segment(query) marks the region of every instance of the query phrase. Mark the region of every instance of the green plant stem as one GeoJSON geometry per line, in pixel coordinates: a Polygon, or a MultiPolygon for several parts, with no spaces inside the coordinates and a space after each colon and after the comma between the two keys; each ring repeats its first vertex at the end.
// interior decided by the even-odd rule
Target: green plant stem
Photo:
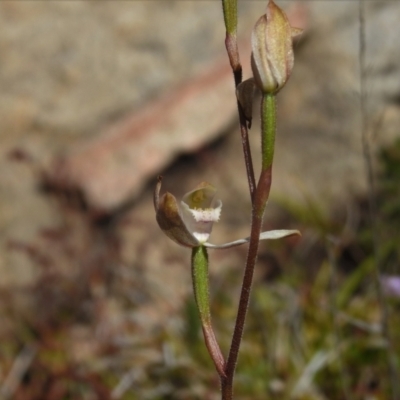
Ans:
{"type": "Polygon", "coordinates": [[[261,231],[264,211],[269,195],[272,179],[272,165],[274,150],[274,141],[276,129],[276,117],[275,96],[267,94],[263,96],[261,105],[262,117],[261,115],[262,151],[262,169],[254,197],[252,213],[252,220],[250,240],[238,309],[231,345],[225,369],[226,377],[221,379],[222,400],[233,400],[233,381],[242,337],[248,308],[255,265],[257,260],[259,244],[259,236],[261,231]]]}
{"type": "Polygon", "coordinates": [[[237,0],[222,0],[223,11],[224,17],[224,21],[227,33],[230,34],[236,35],[237,29],[237,0]]]}
{"type": "Polygon", "coordinates": [[[222,0],[224,20],[226,31],[226,35],[225,44],[232,69],[234,71],[241,70],[240,60],[239,55],[237,41],[237,0],[222,0]]]}
{"type": "Polygon", "coordinates": [[[263,131],[262,138],[262,170],[268,169],[272,164],[274,152],[275,137],[276,123],[276,98],[274,94],[263,94],[261,105],[262,131],[263,131]]]}
{"type": "Polygon", "coordinates": [[[207,249],[202,246],[192,248],[192,278],[194,294],[201,322],[204,337],[206,346],[213,361],[220,377],[224,377],[225,373],[224,369],[225,365],[225,361],[217,341],[212,327],[211,318],[209,296],[208,271],[208,258],[207,249]]]}

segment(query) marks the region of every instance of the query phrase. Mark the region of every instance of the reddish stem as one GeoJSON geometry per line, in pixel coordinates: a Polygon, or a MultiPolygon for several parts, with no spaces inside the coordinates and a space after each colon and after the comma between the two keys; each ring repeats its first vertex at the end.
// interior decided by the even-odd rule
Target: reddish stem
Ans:
{"type": "Polygon", "coordinates": [[[252,217],[251,233],[248,251],[239,304],[235,327],[232,339],[231,346],[225,369],[226,377],[221,379],[222,400],[233,400],[233,380],[240,346],[247,312],[252,284],[254,269],[257,259],[259,243],[259,236],[261,232],[263,215],[266,203],[270,190],[272,178],[272,166],[261,173],[255,194],[252,217]]]}
{"type": "Polygon", "coordinates": [[[225,367],[225,361],[219,346],[210,322],[209,326],[203,326],[203,333],[205,341],[206,346],[213,361],[216,368],[221,379],[226,379],[226,374],[224,369],[225,367]]]}
{"type": "MultiPolygon", "coordinates": [[[[242,145],[249,187],[250,194],[252,202],[254,201],[255,183],[255,177],[248,135],[248,129],[247,122],[242,109],[238,101],[237,102],[240,128],[241,132],[242,145]]],[[[242,67],[240,61],[239,55],[236,35],[229,35],[227,32],[225,43],[226,48],[234,76],[235,90],[242,81],[242,67]]]]}

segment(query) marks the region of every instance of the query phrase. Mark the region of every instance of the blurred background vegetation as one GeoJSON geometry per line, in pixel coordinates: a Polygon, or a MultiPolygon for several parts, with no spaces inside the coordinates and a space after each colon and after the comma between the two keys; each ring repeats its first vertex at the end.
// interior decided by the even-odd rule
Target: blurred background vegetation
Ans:
{"type": "MultiPolygon", "coordinates": [[[[23,400],[100,399],[218,399],[218,380],[205,350],[191,292],[188,252],[167,240],[156,226],[151,197],[156,175],[163,173],[166,188],[179,197],[203,179],[215,184],[224,204],[221,222],[214,231],[213,241],[221,242],[248,235],[250,209],[233,97],[233,81],[225,55],[222,13],[219,2],[179,1],[92,2],[88,1],[38,2],[0,2],[1,93],[0,98],[0,194],[0,274],[0,398],[23,400]]],[[[284,2],[293,24],[307,29],[297,46],[295,73],[279,98],[278,134],[272,198],[266,216],[266,228],[297,228],[303,237],[262,245],[235,385],[238,399],[321,399],[340,400],[389,399],[393,391],[388,362],[400,358],[400,252],[400,185],[400,77],[399,26],[395,23],[400,7],[396,2],[370,1],[366,10],[368,129],[376,177],[375,225],[371,224],[360,132],[358,58],[358,4],[352,1],[284,2]],[[385,310],[392,343],[390,355],[382,327],[382,314],[385,310]],[[384,309],[379,299],[379,287],[385,292],[384,309]]],[[[227,353],[233,327],[246,248],[211,253],[211,288],[214,325],[223,350],[227,353]]],[[[240,1],[240,20],[243,62],[246,68],[250,29],[266,5],[259,1],[240,1]]],[[[251,139],[257,164],[258,124],[256,115],[251,139]]]]}

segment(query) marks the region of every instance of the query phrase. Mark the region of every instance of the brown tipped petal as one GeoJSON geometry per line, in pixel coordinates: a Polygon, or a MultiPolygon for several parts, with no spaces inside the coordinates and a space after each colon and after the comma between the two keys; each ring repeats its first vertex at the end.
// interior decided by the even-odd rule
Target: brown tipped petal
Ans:
{"type": "Polygon", "coordinates": [[[200,244],[198,240],[189,232],[181,217],[176,199],[173,195],[167,192],[158,200],[158,208],[156,211],[156,218],[159,226],[164,233],[172,240],[181,245],[188,247],[194,247],[200,244]]]}

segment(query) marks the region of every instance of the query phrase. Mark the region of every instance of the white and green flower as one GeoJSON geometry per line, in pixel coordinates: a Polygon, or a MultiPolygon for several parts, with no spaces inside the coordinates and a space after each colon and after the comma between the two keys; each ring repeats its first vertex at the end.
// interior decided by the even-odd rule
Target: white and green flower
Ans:
{"type": "MultiPolygon", "coordinates": [[[[157,221],[162,231],[171,239],[180,245],[192,248],[202,246],[217,249],[222,249],[234,247],[249,242],[250,238],[245,238],[223,244],[217,245],[209,243],[208,240],[212,230],[213,224],[220,219],[222,204],[221,200],[215,198],[216,189],[209,183],[203,182],[196,186],[196,188],[185,195],[179,206],[175,197],[171,193],[167,192],[160,196],[161,184],[161,178],[159,178],[154,194],[154,203],[157,221]]],[[[295,230],[273,230],[260,233],[260,240],[267,240],[278,239],[294,235],[300,235],[299,231],[295,230]]]]}

